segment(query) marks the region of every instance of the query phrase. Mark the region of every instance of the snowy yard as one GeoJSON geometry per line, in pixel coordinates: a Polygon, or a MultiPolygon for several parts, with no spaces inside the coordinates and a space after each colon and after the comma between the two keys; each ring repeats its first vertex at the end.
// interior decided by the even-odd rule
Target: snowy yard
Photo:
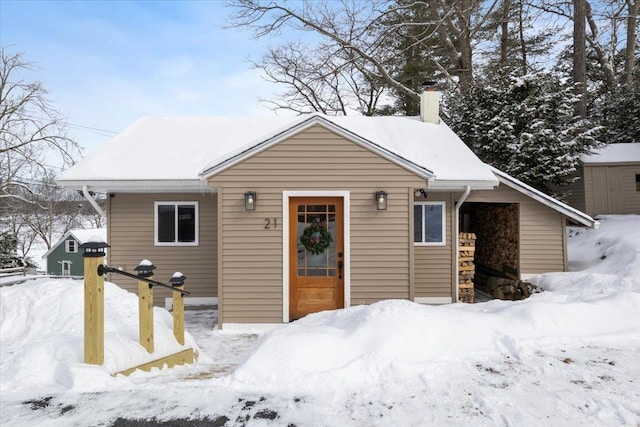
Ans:
{"type": "MultiPolygon", "coordinates": [[[[114,286],[106,286],[105,367],[82,365],[82,282],[42,279],[0,288],[0,424],[10,426],[139,426],[143,425],[258,426],[386,426],[457,425],[492,426],[640,425],[640,216],[606,216],[599,230],[570,229],[569,247],[572,273],[549,273],[532,279],[543,291],[519,302],[495,301],[469,305],[423,306],[404,301],[389,301],[332,312],[317,313],[263,335],[235,334],[212,330],[216,313],[212,310],[187,311],[187,342],[199,347],[200,360],[192,366],[114,377],[110,376],[123,364],[140,360],[137,338],[137,303],[134,296],[114,286]]],[[[171,316],[159,307],[156,311],[156,342],[160,352],[180,349],[170,338],[171,316]]]]}

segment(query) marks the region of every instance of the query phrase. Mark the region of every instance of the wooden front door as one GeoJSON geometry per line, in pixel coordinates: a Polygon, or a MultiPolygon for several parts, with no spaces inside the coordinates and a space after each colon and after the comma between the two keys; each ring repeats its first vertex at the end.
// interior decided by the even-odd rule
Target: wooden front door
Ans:
{"type": "Polygon", "coordinates": [[[310,313],[341,308],[344,308],[344,258],[343,199],[339,197],[291,197],[289,208],[289,254],[290,258],[289,311],[290,320],[298,319],[310,313]]]}

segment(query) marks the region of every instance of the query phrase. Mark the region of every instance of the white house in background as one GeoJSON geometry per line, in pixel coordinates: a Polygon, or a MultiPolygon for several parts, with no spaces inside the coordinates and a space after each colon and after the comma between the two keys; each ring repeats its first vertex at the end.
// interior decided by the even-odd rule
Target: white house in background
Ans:
{"type": "MultiPolygon", "coordinates": [[[[176,270],[187,276],[185,285],[196,302],[218,303],[220,328],[268,327],[318,311],[397,298],[432,304],[458,302],[460,294],[460,262],[483,264],[493,272],[519,278],[567,268],[566,221],[592,226],[597,224],[591,217],[538,191],[480,161],[447,125],[438,120],[438,92],[427,92],[423,94],[422,117],[332,117],[314,113],[295,117],[144,117],[63,174],[57,181],[66,188],[107,193],[108,265],[130,271],[144,258],[156,264],[155,280],[167,281],[176,270]],[[459,236],[460,232],[477,233],[475,257],[467,251],[459,260],[459,236]]],[[[115,275],[109,279],[126,288],[136,290],[136,281],[115,275]]],[[[160,288],[154,294],[159,305],[172,296],[160,288]]]]}
{"type": "Polygon", "coordinates": [[[86,242],[94,236],[97,236],[105,242],[107,237],[106,228],[92,229],[73,229],[68,232],[41,257],[46,260],[46,271],[49,275],[72,276],[82,276],[84,272],[83,252],[80,245],[86,242]]]}

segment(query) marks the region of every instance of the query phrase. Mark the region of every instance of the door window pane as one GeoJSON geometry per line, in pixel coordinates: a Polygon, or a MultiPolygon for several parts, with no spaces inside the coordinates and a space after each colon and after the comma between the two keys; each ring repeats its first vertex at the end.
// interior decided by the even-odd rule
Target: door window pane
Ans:
{"type": "Polygon", "coordinates": [[[297,209],[299,213],[297,217],[297,232],[298,252],[297,263],[298,277],[311,276],[318,277],[335,276],[336,273],[335,268],[336,252],[335,248],[336,230],[336,223],[335,212],[335,205],[317,204],[311,205],[299,205],[297,209]],[[331,243],[327,249],[319,253],[314,254],[305,248],[301,241],[301,239],[306,229],[314,224],[319,224],[324,227],[331,237],[331,243]]]}

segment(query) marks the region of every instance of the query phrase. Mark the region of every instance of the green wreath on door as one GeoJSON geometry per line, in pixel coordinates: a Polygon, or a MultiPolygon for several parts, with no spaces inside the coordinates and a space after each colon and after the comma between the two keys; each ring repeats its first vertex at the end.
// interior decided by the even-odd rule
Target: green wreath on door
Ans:
{"type": "Polygon", "coordinates": [[[333,241],[333,239],[327,228],[325,221],[314,221],[305,228],[300,238],[300,241],[307,251],[314,255],[317,255],[323,253],[330,246],[333,241]]]}

